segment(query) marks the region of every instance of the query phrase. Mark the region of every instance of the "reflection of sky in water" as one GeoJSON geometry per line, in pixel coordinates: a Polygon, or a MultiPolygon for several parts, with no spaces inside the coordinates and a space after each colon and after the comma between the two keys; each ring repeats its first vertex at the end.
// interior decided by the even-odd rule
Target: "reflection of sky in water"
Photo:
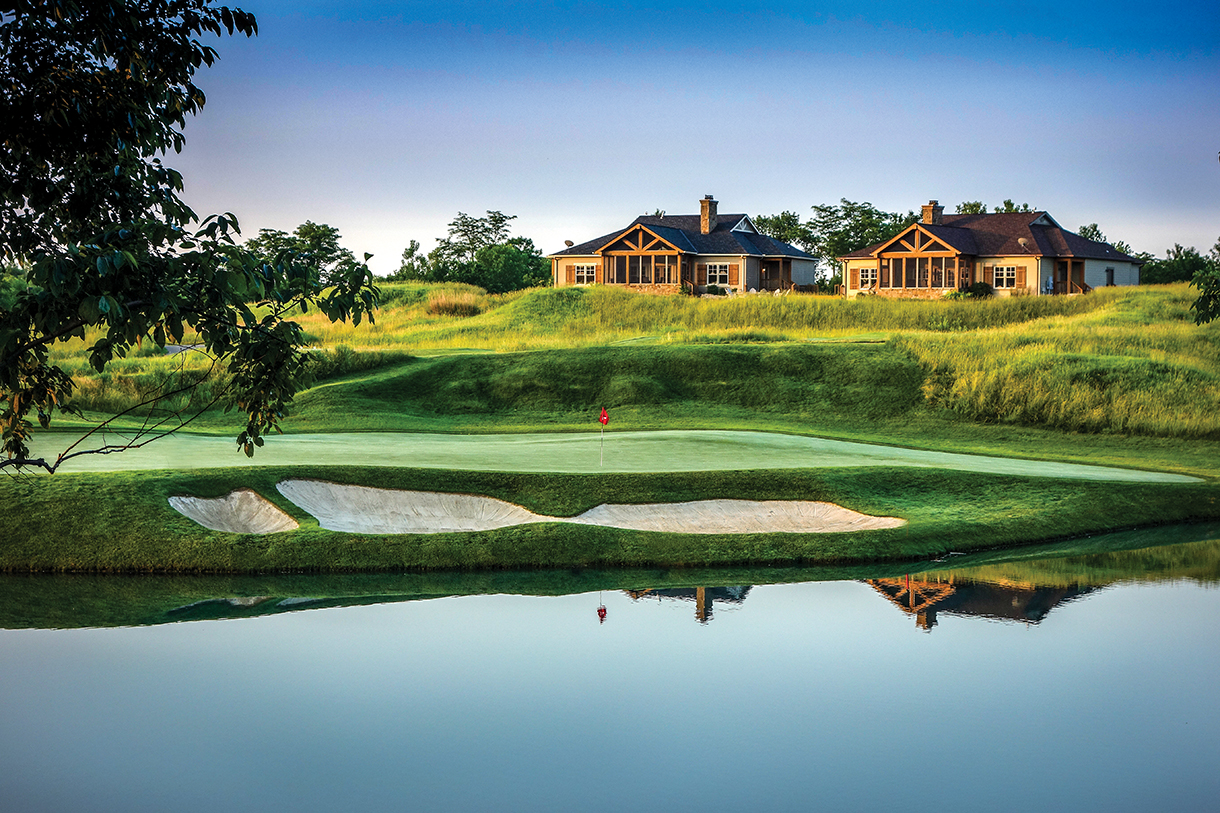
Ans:
{"type": "Polygon", "coordinates": [[[309,611],[260,618],[123,629],[1,632],[0,808],[11,810],[407,809],[583,809],[735,807],[745,809],[876,809],[904,799],[946,810],[998,809],[1205,809],[1220,793],[1220,707],[1211,699],[1220,659],[1220,591],[1187,584],[1120,585],[1058,607],[1038,626],[945,616],[930,636],[866,583],[836,582],[753,587],[738,609],[699,625],[691,600],[634,599],[618,591],[552,598],[488,596],[309,611]],[[598,625],[598,600],[607,605],[607,622],[598,625]]]}

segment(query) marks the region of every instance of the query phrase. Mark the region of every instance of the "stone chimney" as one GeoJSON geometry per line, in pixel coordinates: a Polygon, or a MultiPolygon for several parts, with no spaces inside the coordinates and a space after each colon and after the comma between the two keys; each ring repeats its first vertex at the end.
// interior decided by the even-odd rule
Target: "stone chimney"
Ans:
{"type": "Polygon", "coordinates": [[[929,203],[922,206],[922,222],[928,224],[933,224],[938,225],[942,223],[944,207],[939,205],[937,200],[930,200],[929,203]]]}
{"type": "Polygon", "coordinates": [[[718,202],[709,194],[704,197],[700,202],[701,234],[708,234],[715,230],[717,223],[717,206],[718,202]]]}

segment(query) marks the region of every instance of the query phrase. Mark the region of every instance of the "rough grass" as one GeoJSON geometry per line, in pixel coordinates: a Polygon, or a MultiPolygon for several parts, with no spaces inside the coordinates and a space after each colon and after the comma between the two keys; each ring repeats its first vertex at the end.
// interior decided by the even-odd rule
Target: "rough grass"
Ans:
{"type": "Polygon", "coordinates": [[[945,408],[970,421],[1014,423],[1072,431],[1108,432],[1190,438],[1220,438],[1220,325],[1196,326],[1190,319],[1191,291],[1183,285],[1110,295],[1104,307],[1074,318],[1060,317],[965,334],[910,334],[900,337],[895,344],[920,362],[927,375],[922,391],[928,405],[945,408]]]}

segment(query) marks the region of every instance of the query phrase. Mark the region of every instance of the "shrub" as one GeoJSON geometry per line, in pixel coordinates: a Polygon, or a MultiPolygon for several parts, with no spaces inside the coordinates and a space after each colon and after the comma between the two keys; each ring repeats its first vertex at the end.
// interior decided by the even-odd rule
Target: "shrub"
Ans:
{"type": "Polygon", "coordinates": [[[969,296],[975,298],[987,298],[994,296],[994,290],[992,286],[985,282],[980,281],[972,284],[967,290],[969,296]]]}

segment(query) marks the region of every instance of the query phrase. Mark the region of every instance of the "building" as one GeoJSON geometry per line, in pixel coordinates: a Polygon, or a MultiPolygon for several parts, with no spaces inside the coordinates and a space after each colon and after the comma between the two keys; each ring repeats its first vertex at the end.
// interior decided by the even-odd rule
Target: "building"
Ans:
{"type": "Polygon", "coordinates": [[[890,240],[870,246],[838,258],[843,265],[846,297],[851,298],[865,293],[893,297],[931,298],[981,282],[991,285],[998,295],[1079,294],[1102,286],[1137,285],[1142,261],[1121,252],[1109,244],[1089,240],[1061,227],[1047,212],[1026,212],[946,215],[934,199],[922,207],[922,218],[890,240]]]}
{"type": "Polygon", "coordinates": [[[692,292],[702,293],[709,284],[738,291],[786,290],[815,282],[816,258],[800,249],[761,234],[746,214],[718,214],[718,202],[708,195],[700,201],[700,214],[639,216],[625,228],[550,255],[554,286],[605,284],[656,292],[677,292],[687,285],[692,292]]]}

